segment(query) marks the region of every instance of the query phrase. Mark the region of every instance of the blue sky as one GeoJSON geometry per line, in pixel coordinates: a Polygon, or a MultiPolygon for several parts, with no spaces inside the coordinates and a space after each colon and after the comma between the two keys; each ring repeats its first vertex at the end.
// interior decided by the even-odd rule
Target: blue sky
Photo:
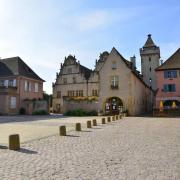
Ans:
{"type": "Polygon", "coordinates": [[[161,0],[157,1],[147,0],[111,0],[60,0],[0,0],[0,57],[3,58],[15,56],[19,56],[40,76],[47,81],[44,85],[44,90],[50,94],[52,91],[52,84],[60,67],[60,63],[63,62],[65,56],[70,54],[75,55],[78,60],[84,65],[93,69],[95,61],[101,52],[106,50],[110,51],[114,47],[127,59],[135,54],[137,58],[137,66],[140,70],[140,63],[139,50],[144,44],[147,38],[147,34],[151,34],[156,45],[160,46],[162,60],[167,59],[176,49],[180,47],[180,0],[161,0]]]}

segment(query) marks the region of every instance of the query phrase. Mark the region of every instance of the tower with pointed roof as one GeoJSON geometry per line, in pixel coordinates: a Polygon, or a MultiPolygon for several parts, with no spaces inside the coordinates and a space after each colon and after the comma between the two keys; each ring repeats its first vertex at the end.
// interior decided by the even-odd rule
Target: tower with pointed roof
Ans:
{"type": "Polygon", "coordinates": [[[144,45],[140,50],[141,62],[141,74],[142,72],[144,82],[154,90],[158,89],[157,88],[157,82],[156,78],[155,69],[159,66],[160,56],[160,48],[157,46],[156,46],[151,37],[151,34],[148,34],[148,36],[147,40],[144,45]]]}

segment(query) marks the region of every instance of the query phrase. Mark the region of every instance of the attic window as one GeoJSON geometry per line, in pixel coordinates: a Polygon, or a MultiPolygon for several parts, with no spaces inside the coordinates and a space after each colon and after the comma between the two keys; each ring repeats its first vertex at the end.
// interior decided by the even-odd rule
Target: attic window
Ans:
{"type": "Polygon", "coordinates": [[[112,63],[112,69],[117,69],[117,65],[115,61],[113,62],[112,63]]]}

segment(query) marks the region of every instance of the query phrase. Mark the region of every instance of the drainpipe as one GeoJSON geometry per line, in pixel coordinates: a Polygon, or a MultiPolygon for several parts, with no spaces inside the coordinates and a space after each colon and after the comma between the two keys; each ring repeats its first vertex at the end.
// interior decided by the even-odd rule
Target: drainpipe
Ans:
{"type": "Polygon", "coordinates": [[[86,87],[87,89],[86,88],[87,97],[88,99],[88,79],[86,82],[86,87]]]}

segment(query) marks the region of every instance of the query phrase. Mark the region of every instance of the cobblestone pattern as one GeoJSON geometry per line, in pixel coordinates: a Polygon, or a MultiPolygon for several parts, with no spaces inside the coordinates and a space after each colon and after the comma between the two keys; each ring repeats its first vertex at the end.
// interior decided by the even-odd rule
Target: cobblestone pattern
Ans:
{"type": "Polygon", "coordinates": [[[68,137],[61,137],[57,135],[29,142],[22,145],[21,151],[12,151],[5,149],[0,149],[0,179],[15,180],[37,180],[62,180],[70,179],[85,180],[135,180],[180,180],[180,119],[165,119],[161,118],[157,119],[147,118],[122,118],[124,119],[109,124],[103,125],[81,132],[70,132],[68,137]]]}

